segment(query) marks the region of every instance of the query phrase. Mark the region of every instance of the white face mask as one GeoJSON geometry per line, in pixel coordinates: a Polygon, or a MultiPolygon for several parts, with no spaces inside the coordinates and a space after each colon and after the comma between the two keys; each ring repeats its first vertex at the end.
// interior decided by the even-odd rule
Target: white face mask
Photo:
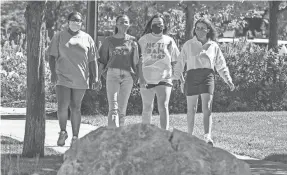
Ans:
{"type": "Polygon", "coordinates": [[[76,32],[80,30],[81,28],[82,22],[70,21],[69,22],[69,28],[74,32],[76,32]]]}

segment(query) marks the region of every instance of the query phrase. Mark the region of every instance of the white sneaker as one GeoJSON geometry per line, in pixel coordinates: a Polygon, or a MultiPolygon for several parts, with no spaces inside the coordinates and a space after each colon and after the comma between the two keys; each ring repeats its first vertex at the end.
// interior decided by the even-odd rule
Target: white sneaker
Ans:
{"type": "Polygon", "coordinates": [[[213,145],[213,140],[211,138],[210,134],[204,134],[204,139],[206,143],[211,145],[212,147],[213,145]]]}

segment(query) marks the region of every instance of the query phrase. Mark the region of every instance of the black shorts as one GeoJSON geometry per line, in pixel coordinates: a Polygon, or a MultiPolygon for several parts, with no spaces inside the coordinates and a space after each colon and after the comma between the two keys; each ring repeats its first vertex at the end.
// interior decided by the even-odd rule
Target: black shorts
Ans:
{"type": "Polygon", "coordinates": [[[146,88],[149,89],[153,88],[157,86],[162,85],[170,87],[174,86],[173,85],[169,83],[165,82],[160,82],[157,84],[147,84],[146,88]]]}
{"type": "Polygon", "coordinates": [[[208,93],[212,95],[213,95],[214,91],[214,83],[215,75],[213,70],[211,69],[206,68],[203,68],[199,69],[194,69],[190,70],[187,72],[187,76],[185,82],[184,89],[186,97],[187,96],[200,95],[198,94],[208,93]]]}

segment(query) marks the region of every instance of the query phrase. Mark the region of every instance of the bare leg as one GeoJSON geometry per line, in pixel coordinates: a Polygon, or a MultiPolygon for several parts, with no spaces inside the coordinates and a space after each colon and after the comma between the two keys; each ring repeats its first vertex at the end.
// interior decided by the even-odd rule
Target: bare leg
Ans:
{"type": "Polygon", "coordinates": [[[198,95],[193,95],[195,96],[187,96],[187,119],[188,133],[192,135],[193,133],[194,127],[195,115],[197,111],[198,97],[198,95]]]}
{"type": "Polygon", "coordinates": [[[140,90],[142,101],[143,106],[142,115],[142,123],[146,124],[150,124],[151,122],[151,118],[154,105],[152,104],[154,104],[154,100],[155,92],[151,89],[141,88],[140,90]]]}
{"type": "Polygon", "coordinates": [[[172,87],[164,86],[165,85],[160,85],[155,87],[157,98],[158,108],[160,116],[160,124],[162,129],[168,130],[169,128],[169,110],[168,105],[169,107],[169,101],[172,87]]]}
{"type": "Polygon", "coordinates": [[[202,109],[204,117],[203,116],[204,129],[204,133],[210,135],[211,137],[212,121],[212,115],[211,117],[212,109],[212,105],[213,95],[209,94],[201,94],[202,104],[202,109]]]}

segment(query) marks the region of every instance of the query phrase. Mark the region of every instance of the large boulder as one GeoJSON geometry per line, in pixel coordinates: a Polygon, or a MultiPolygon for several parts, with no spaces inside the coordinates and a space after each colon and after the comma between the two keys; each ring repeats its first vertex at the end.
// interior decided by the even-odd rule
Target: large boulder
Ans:
{"type": "Polygon", "coordinates": [[[251,175],[250,169],[248,164],[238,159],[234,156],[226,151],[209,145],[195,136],[190,136],[186,133],[176,130],[172,132],[164,130],[152,125],[142,124],[135,124],[113,129],[109,129],[105,127],[101,127],[96,130],[89,133],[74,144],[64,155],[64,162],[58,172],[58,175],[251,175]]]}

